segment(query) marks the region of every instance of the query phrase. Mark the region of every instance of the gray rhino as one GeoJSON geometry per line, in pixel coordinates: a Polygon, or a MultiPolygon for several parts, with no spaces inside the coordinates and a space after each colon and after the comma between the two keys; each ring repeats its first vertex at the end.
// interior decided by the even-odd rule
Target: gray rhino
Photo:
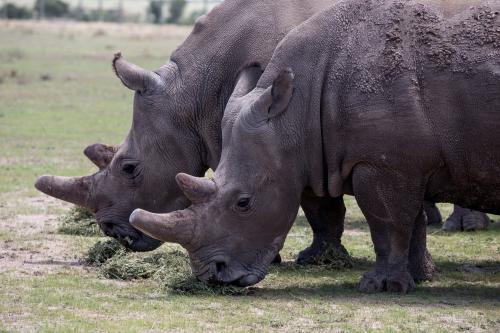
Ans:
{"type": "Polygon", "coordinates": [[[193,204],[187,209],[166,214],[155,214],[137,208],[130,217],[131,224],[147,234],[160,240],[179,243],[188,250],[194,274],[203,281],[251,286],[264,278],[269,264],[281,247],[297,213],[304,189],[319,197],[328,195],[334,198],[346,194],[354,195],[369,224],[376,255],[376,265],[362,277],[359,288],[363,292],[388,291],[407,292],[414,289],[415,263],[426,254],[423,201],[449,202],[491,213],[500,213],[500,3],[488,1],[453,15],[436,5],[416,0],[353,0],[343,2],[316,15],[290,32],[277,47],[269,64],[253,90],[248,89],[250,80],[241,78],[227,106],[222,124],[223,144],[221,159],[213,180],[182,174],[175,176],[179,185],[193,204]]]}
{"type": "MultiPolygon", "coordinates": [[[[224,110],[235,84],[237,75],[246,68],[260,67],[265,68],[277,44],[291,29],[317,12],[332,5],[337,0],[260,0],[256,1],[236,0],[227,0],[213,9],[209,14],[198,19],[192,32],[179,48],[173,53],[169,62],[154,72],[148,71],[128,62],[119,53],[114,57],[113,68],[125,86],[135,91],[132,126],[126,139],[119,147],[97,144],[87,147],[83,153],[100,168],[99,172],[85,177],[65,177],[43,176],[38,179],[35,185],[37,189],[51,196],[89,208],[94,213],[99,224],[104,233],[119,240],[130,249],[137,251],[152,250],[162,244],[131,227],[128,220],[132,211],[139,207],[156,212],[168,212],[187,207],[190,203],[175,184],[175,175],[181,171],[200,176],[209,168],[215,169],[220,159],[221,147],[221,132],[220,125],[224,110]]],[[[320,198],[305,194],[301,203],[315,234],[313,244],[301,258],[307,258],[321,251],[325,244],[330,244],[345,252],[340,240],[343,231],[344,205],[342,199],[320,198]]]]}

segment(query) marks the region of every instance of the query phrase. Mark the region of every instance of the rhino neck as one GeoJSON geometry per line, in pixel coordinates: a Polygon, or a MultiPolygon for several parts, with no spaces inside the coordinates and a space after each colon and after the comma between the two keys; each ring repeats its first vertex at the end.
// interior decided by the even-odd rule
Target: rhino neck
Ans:
{"type": "Polygon", "coordinates": [[[171,60],[178,69],[179,89],[180,100],[189,101],[192,107],[188,108],[184,116],[189,118],[195,126],[200,141],[203,147],[201,155],[205,166],[215,169],[220,161],[222,136],[220,126],[224,110],[235,84],[238,73],[247,66],[258,65],[263,69],[266,67],[279,41],[293,28],[317,12],[331,5],[333,0],[315,0],[306,2],[299,0],[265,0],[257,1],[235,0],[224,2],[198,21],[193,30],[184,43],[173,53],[171,60]]]}

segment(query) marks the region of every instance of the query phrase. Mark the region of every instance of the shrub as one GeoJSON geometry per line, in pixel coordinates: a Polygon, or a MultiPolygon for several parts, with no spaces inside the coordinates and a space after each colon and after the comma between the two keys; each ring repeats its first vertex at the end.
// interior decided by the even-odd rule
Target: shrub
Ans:
{"type": "Polygon", "coordinates": [[[36,0],[35,2],[34,9],[38,16],[39,17],[44,17],[55,18],[67,16],[69,13],[69,5],[65,2],[61,0],[36,0]]]}
{"type": "Polygon", "coordinates": [[[32,11],[27,8],[23,6],[18,6],[12,3],[6,3],[5,5],[0,8],[0,17],[1,17],[9,19],[28,19],[32,17],[32,11]]]}
{"type": "Polygon", "coordinates": [[[164,1],[162,0],[150,0],[147,12],[148,16],[152,17],[152,19],[153,23],[158,24],[162,23],[164,1]]]}
{"type": "Polygon", "coordinates": [[[167,19],[167,23],[178,24],[183,14],[183,12],[187,3],[186,0],[172,0],[172,1],[169,8],[169,18],[167,19]]]}

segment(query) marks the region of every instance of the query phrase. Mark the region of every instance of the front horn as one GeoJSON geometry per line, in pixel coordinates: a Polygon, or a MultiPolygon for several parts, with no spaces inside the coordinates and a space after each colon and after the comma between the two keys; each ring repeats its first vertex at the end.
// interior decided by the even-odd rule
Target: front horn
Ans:
{"type": "Polygon", "coordinates": [[[42,176],[37,179],[35,185],[36,189],[48,195],[56,198],[65,201],[93,210],[93,209],[89,201],[89,197],[92,179],[88,176],[84,177],[70,177],[48,176],[42,176]]]}
{"type": "Polygon", "coordinates": [[[135,209],[131,215],[129,220],[132,226],[149,236],[161,241],[166,242],[177,243],[181,245],[187,245],[192,241],[194,234],[195,216],[193,211],[188,209],[165,214],[156,214],[140,209],[135,209]]]}

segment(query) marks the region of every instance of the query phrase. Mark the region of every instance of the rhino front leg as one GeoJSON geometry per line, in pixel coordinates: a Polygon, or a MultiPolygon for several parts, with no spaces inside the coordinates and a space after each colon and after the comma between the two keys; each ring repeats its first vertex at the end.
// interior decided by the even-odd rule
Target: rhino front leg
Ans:
{"type": "Polygon", "coordinates": [[[324,197],[317,197],[306,193],[302,195],[301,206],[312,229],[313,233],[313,240],[311,245],[299,253],[297,260],[298,264],[317,264],[326,263],[330,260],[340,261],[341,266],[347,266],[351,264],[351,259],[345,248],[341,243],[341,239],[344,229],[344,221],[346,210],[342,196],[338,198],[324,197]]]}
{"type": "Polygon", "coordinates": [[[447,218],[443,225],[442,229],[445,231],[467,231],[482,230],[487,228],[490,224],[490,220],[488,216],[484,213],[461,207],[457,205],[454,205],[454,209],[452,214],[447,218]]]}
{"type": "Polygon", "coordinates": [[[425,218],[423,218],[423,204],[424,188],[415,181],[422,177],[402,175],[396,171],[382,169],[366,165],[357,165],[353,172],[353,188],[355,197],[369,225],[376,255],[376,265],[362,277],[358,288],[364,292],[375,292],[386,291],[407,293],[415,288],[415,283],[410,271],[412,265],[409,260],[411,242],[419,245],[418,255],[424,254],[422,250],[425,246],[420,239],[425,229],[425,218]],[[412,235],[415,231],[415,239],[412,240],[412,235]]]}

